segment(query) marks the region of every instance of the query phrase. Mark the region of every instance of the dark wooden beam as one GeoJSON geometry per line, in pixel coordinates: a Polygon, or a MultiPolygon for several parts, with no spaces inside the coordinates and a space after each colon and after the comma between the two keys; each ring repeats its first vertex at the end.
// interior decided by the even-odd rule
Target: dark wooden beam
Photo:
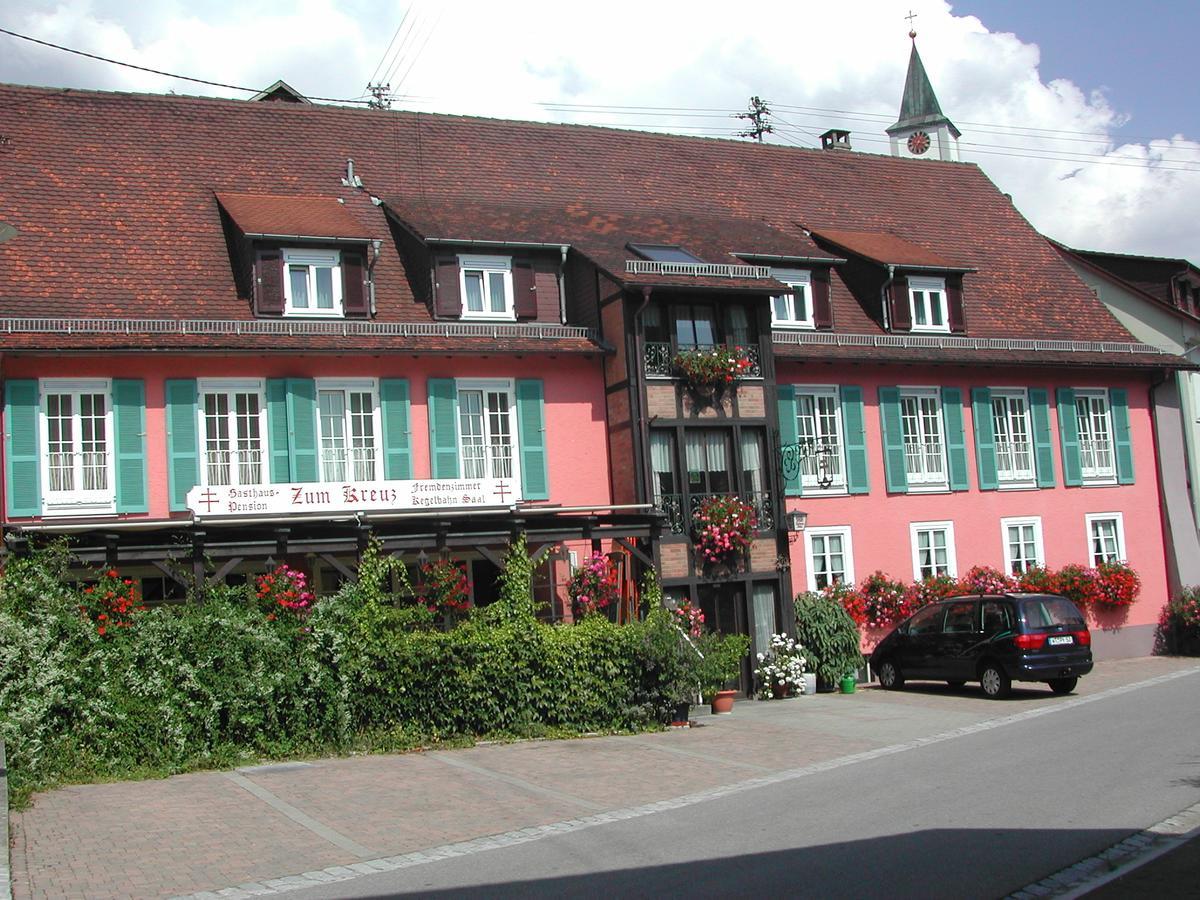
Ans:
{"type": "Polygon", "coordinates": [[[327,553],[319,553],[318,556],[334,568],[348,580],[354,580],[357,574],[342,563],[335,557],[327,553]]]}
{"type": "Polygon", "coordinates": [[[174,562],[169,559],[166,563],[156,559],[151,563],[166,576],[176,583],[185,588],[189,587],[189,581],[180,572],[177,567],[168,566],[167,562],[174,562]]]}
{"type": "Polygon", "coordinates": [[[642,561],[648,566],[653,567],[653,559],[636,546],[631,544],[625,538],[616,538],[614,542],[618,545],[626,549],[628,552],[642,561]]]}
{"type": "Polygon", "coordinates": [[[211,581],[218,584],[223,583],[226,576],[238,565],[243,561],[244,557],[232,557],[223,564],[215,573],[212,577],[211,581]]]}

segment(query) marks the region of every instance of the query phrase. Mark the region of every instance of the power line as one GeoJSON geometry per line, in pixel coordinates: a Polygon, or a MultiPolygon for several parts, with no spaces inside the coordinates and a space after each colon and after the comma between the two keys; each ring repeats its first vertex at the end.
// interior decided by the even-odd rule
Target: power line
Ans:
{"type": "MultiPolygon", "coordinates": [[[[104,57],[56,44],[6,29],[0,27],[0,33],[54,49],[103,62],[149,73],[210,86],[258,94],[262,88],[253,88],[212,81],[178,74],[104,57]]],[[[321,97],[308,97],[306,99],[337,103],[362,103],[366,101],[321,97]]]]}

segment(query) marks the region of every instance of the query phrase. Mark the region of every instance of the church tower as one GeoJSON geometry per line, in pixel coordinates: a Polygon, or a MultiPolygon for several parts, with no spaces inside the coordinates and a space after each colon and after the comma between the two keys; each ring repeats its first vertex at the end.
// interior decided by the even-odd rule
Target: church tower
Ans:
{"type": "Polygon", "coordinates": [[[952,161],[959,161],[958,140],[961,133],[942,112],[915,45],[915,32],[909,31],[913,43],[898,121],[885,130],[889,136],[892,156],[911,158],[929,158],[952,161]]]}

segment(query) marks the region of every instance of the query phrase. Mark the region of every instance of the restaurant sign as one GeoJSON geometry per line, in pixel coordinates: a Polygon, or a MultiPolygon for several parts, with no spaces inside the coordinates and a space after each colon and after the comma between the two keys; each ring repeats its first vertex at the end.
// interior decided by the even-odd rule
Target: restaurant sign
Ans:
{"type": "Polygon", "coordinates": [[[251,515],[280,515],[314,513],[341,513],[437,510],[496,507],[512,507],[519,499],[519,492],[511,479],[440,479],[436,480],[393,480],[364,482],[277,484],[234,486],[195,486],[187,493],[187,506],[199,518],[251,515]]]}

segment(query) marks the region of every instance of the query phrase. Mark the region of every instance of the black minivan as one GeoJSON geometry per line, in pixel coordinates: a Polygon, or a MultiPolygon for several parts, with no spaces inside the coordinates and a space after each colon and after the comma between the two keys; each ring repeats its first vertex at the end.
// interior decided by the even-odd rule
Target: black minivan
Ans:
{"type": "Polygon", "coordinates": [[[955,687],[978,680],[986,696],[999,700],[1009,695],[1012,680],[1046,682],[1056,694],[1073,692],[1079,677],[1088,674],[1093,668],[1090,631],[1080,610],[1064,597],[1045,594],[1008,593],[997,595],[963,596],[939,601],[922,608],[890,632],[870,655],[870,664],[885,689],[900,689],[906,680],[943,680],[955,687]]]}

